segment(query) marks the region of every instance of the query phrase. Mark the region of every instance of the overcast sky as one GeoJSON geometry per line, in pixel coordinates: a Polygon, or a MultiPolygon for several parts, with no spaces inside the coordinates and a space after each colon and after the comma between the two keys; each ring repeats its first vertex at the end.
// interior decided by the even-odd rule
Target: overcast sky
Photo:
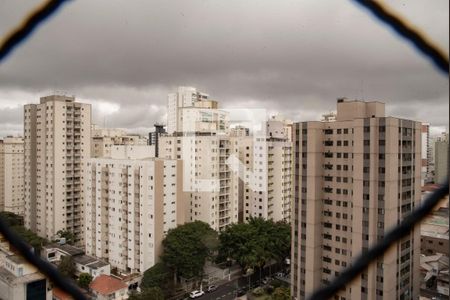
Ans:
{"type": "MultiPolygon", "coordinates": [[[[387,114],[430,122],[435,134],[449,127],[449,78],[442,75],[407,43],[396,36],[389,28],[380,24],[364,10],[347,0],[267,0],[164,0],[160,1],[138,0],[75,0],[68,3],[0,66],[0,135],[22,133],[22,104],[37,103],[40,96],[61,91],[93,104],[93,121],[102,126],[127,128],[131,131],[147,132],[155,121],[165,121],[167,94],[180,85],[195,86],[219,101],[223,108],[264,108],[272,113],[279,112],[296,121],[318,120],[321,114],[335,109],[337,97],[382,101],[387,103],[387,114]]],[[[387,3],[425,32],[448,53],[449,37],[449,0],[394,0],[387,3]]],[[[4,35],[21,20],[22,16],[42,1],[0,0],[0,35],[4,35]]]]}

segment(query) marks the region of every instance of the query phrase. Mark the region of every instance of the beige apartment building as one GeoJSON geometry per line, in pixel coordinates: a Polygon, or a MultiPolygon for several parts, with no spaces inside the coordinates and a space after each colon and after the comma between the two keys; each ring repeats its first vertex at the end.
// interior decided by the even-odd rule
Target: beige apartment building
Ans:
{"type": "Polygon", "coordinates": [[[170,159],[183,159],[183,189],[186,193],[187,212],[189,221],[199,220],[208,223],[214,230],[221,230],[230,224],[238,221],[238,178],[226,162],[232,154],[238,155],[238,142],[237,137],[229,137],[229,112],[220,109],[217,101],[211,100],[207,94],[199,92],[193,87],[179,87],[176,93],[168,94],[168,103],[167,130],[168,134],[160,136],[158,148],[159,157],[170,159]]]}
{"type": "Polygon", "coordinates": [[[0,211],[8,211],[23,216],[25,211],[24,198],[24,142],[22,137],[4,137],[0,142],[0,211]]]}
{"type": "Polygon", "coordinates": [[[430,144],[430,123],[422,123],[422,131],[421,129],[422,134],[421,141],[422,139],[421,158],[422,165],[421,176],[421,185],[423,186],[433,181],[432,174],[432,148],[430,144]]]}
{"type": "MultiPolygon", "coordinates": [[[[357,257],[384,236],[385,231],[395,226],[421,202],[421,123],[414,121],[385,116],[385,103],[375,102],[351,101],[339,99],[337,105],[336,121],[318,121],[296,123],[293,136],[295,151],[294,183],[295,187],[292,228],[291,292],[294,299],[306,299],[313,291],[330,282],[357,257]]],[[[420,243],[420,229],[417,228],[388,251],[350,284],[336,295],[334,299],[418,299],[420,283],[419,267],[420,243]]]]}
{"type": "Polygon", "coordinates": [[[83,203],[83,180],[85,164],[90,155],[91,105],[74,101],[76,97],[59,95],[52,95],[46,97],[42,97],[39,104],[29,104],[24,106],[24,151],[25,217],[25,225],[40,236],[50,239],[54,238],[59,230],[67,230],[75,234],[75,242],[83,244],[83,216],[84,212],[83,203]]]}
{"type": "Polygon", "coordinates": [[[120,129],[110,128],[101,128],[95,125],[92,125],[91,132],[91,157],[110,157],[112,149],[114,145],[147,145],[147,139],[138,135],[134,134],[127,134],[124,130],[120,129]]]}
{"type": "Polygon", "coordinates": [[[190,136],[161,136],[159,144],[159,155],[161,158],[174,159],[182,159],[184,167],[184,179],[182,183],[182,187],[185,192],[186,200],[188,212],[188,221],[194,221],[199,220],[207,223],[215,230],[223,230],[226,226],[238,221],[238,179],[227,164],[227,160],[233,152],[238,156],[238,143],[236,139],[227,136],[215,135],[192,135],[190,136]]]}
{"type": "Polygon", "coordinates": [[[449,140],[448,133],[444,133],[436,139],[434,146],[434,158],[435,162],[434,166],[435,170],[434,178],[434,182],[439,184],[443,182],[447,178],[448,180],[449,160],[449,140]]]}
{"type": "Polygon", "coordinates": [[[239,137],[239,159],[245,169],[242,180],[242,199],[243,205],[242,209],[243,219],[245,221],[252,217],[259,217],[276,221],[285,221],[290,222],[292,197],[293,192],[292,177],[292,161],[293,157],[291,137],[292,127],[292,123],[281,118],[274,117],[265,123],[266,127],[262,135],[239,137]]]}
{"type": "Polygon", "coordinates": [[[112,147],[118,151],[112,151],[111,158],[93,158],[88,161],[85,189],[86,199],[85,230],[86,234],[85,241],[86,253],[108,261],[112,267],[116,267],[121,273],[141,273],[151,267],[157,262],[162,250],[161,242],[168,230],[185,222],[186,212],[182,188],[182,162],[178,160],[151,158],[141,150],[133,150],[135,146],[125,145],[112,147]],[[120,148],[129,148],[126,151],[120,148]]]}

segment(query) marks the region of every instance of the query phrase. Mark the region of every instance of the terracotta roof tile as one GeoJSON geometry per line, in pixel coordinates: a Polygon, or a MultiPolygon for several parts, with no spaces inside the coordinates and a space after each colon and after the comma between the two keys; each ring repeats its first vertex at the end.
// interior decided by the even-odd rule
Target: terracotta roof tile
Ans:
{"type": "Polygon", "coordinates": [[[108,295],[112,293],[122,289],[127,288],[127,285],[118,279],[115,278],[111,276],[105,275],[101,275],[97,277],[91,282],[90,287],[93,291],[97,292],[100,294],[104,295],[108,295]]]}

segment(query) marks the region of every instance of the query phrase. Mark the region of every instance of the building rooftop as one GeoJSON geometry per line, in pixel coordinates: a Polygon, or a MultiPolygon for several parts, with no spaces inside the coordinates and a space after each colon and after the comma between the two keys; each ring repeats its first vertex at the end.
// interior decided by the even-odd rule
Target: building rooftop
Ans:
{"type": "Polygon", "coordinates": [[[56,248],[61,250],[72,256],[80,255],[84,254],[84,252],[83,250],[73,246],[66,244],[51,244],[44,246],[45,249],[49,249],[56,248]]]}
{"type": "Polygon", "coordinates": [[[105,266],[109,265],[109,264],[103,261],[97,260],[97,261],[91,264],[89,264],[89,267],[93,269],[96,269],[101,268],[105,266]]]}
{"type": "Polygon", "coordinates": [[[59,300],[71,300],[74,298],[71,296],[67,293],[60,289],[56,287],[52,290],[53,297],[54,299],[59,300]]]}
{"type": "Polygon", "coordinates": [[[422,221],[421,226],[421,235],[444,239],[449,239],[449,223],[448,214],[446,215],[438,212],[432,214],[422,221]]]}
{"type": "Polygon", "coordinates": [[[74,262],[77,263],[84,265],[88,265],[89,264],[97,261],[97,259],[93,257],[86,255],[76,255],[78,256],[74,256],[73,259],[74,262]]]}
{"type": "Polygon", "coordinates": [[[18,255],[13,254],[8,256],[7,257],[7,258],[17,264],[22,264],[26,262],[26,261],[23,257],[18,255]]]}
{"type": "Polygon", "coordinates": [[[122,289],[127,288],[127,285],[118,279],[111,276],[105,275],[100,275],[93,280],[90,285],[90,288],[94,291],[100,294],[105,295],[109,295],[117,291],[122,289]]]}

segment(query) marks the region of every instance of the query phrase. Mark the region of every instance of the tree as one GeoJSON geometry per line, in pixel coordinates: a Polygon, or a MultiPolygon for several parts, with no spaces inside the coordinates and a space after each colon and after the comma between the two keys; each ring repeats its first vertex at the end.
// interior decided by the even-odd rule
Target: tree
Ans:
{"type": "Polygon", "coordinates": [[[87,289],[89,286],[89,285],[93,279],[93,276],[88,273],[81,273],[78,279],[78,283],[80,287],[87,289]]]}
{"type": "Polygon", "coordinates": [[[219,256],[229,258],[236,260],[243,270],[252,269],[257,268],[261,270],[268,261],[273,259],[280,262],[290,255],[290,228],[288,224],[284,222],[274,222],[271,220],[265,220],[261,218],[251,218],[248,223],[233,224],[220,233],[219,239],[220,241],[219,256]]]}
{"type": "Polygon", "coordinates": [[[290,291],[288,288],[284,287],[279,287],[275,289],[271,296],[273,300],[289,300],[291,299],[290,295],[290,291]]]}
{"type": "Polygon", "coordinates": [[[11,227],[16,226],[23,226],[24,224],[24,220],[22,216],[15,214],[11,212],[3,211],[4,212],[0,212],[0,217],[5,221],[7,225],[11,227]]]}
{"type": "Polygon", "coordinates": [[[71,256],[62,256],[61,260],[58,266],[58,271],[63,275],[67,277],[71,277],[72,278],[76,272],[75,265],[71,256]]]}
{"type": "Polygon", "coordinates": [[[67,243],[71,245],[74,243],[74,235],[71,231],[67,230],[60,230],[57,232],[57,236],[59,236],[61,238],[65,238],[66,242],[67,243]]]}
{"type": "Polygon", "coordinates": [[[9,227],[20,237],[35,250],[38,255],[43,245],[47,244],[48,242],[47,240],[38,236],[34,233],[23,226],[24,222],[23,221],[23,217],[10,212],[0,212],[0,216],[9,227]]]}
{"type": "Polygon", "coordinates": [[[172,274],[171,270],[162,262],[158,262],[152,267],[145,271],[140,287],[143,289],[154,287],[159,287],[163,290],[167,290],[167,286],[172,274]]]}
{"type": "Polygon", "coordinates": [[[203,273],[203,268],[207,258],[212,258],[218,246],[217,233],[205,223],[200,221],[187,223],[169,231],[166,237],[163,241],[163,253],[161,256],[162,261],[167,267],[171,269],[174,275],[174,283],[179,275],[185,278],[201,277],[203,273]]]}
{"type": "Polygon", "coordinates": [[[155,300],[164,300],[164,295],[162,290],[158,287],[151,287],[153,288],[148,288],[144,289],[141,293],[133,292],[128,299],[131,300],[146,300],[150,299],[155,300]]]}

